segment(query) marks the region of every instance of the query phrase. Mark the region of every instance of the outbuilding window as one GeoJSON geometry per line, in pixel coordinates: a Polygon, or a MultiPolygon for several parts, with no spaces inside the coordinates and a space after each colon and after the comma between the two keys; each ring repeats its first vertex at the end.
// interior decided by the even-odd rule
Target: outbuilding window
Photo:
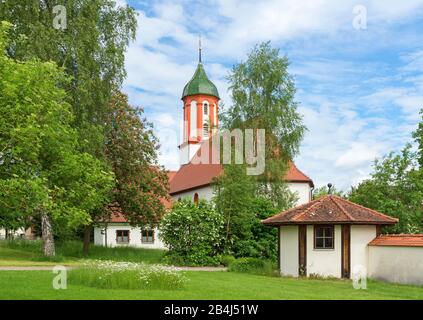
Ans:
{"type": "Polygon", "coordinates": [[[129,238],[129,230],[116,230],[116,243],[121,244],[128,244],[130,239],[129,238]]]}
{"type": "Polygon", "coordinates": [[[154,230],[150,229],[142,229],[142,235],[141,239],[142,243],[154,243],[154,230]]]}
{"type": "Polygon", "coordinates": [[[314,230],[314,248],[317,249],[334,249],[334,226],[332,225],[315,225],[314,230]]]}

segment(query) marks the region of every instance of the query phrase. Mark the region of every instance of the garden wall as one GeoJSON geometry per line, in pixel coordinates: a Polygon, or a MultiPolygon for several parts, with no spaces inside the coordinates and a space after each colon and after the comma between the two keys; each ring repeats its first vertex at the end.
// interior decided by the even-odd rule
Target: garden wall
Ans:
{"type": "Polygon", "coordinates": [[[374,279],[397,283],[419,285],[423,285],[423,247],[419,246],[369,246],[369,256],[368,273],[369,277],[374,279]]]}

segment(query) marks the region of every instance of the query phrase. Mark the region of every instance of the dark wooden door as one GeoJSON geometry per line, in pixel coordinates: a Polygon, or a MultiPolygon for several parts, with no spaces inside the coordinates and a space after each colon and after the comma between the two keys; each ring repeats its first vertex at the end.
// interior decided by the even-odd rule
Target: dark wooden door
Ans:
{"type": "Polygon", "coordinates": [[[350,237],[350,225],[342,225],[342,277],[345,278],[350,278],[351,266],[351,257],[350,250],[351,252],[350,237]]]}
{"type": "Polygon", "coordinates": [[[299,225],[299,275],[302,276],[306,276],[307,274],[306,268],[307,264],[307,243],[306,245],[307,239],[307,226],[305,225],[299,225]]]}

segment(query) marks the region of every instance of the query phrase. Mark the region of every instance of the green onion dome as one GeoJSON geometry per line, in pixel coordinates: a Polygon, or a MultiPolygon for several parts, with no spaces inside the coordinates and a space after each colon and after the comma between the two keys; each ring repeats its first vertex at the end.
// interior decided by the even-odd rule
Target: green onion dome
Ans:
{"type": "Polygon", "coordinates": [[[192,78],[185,86],[183,91],[182,98],[193,95],[202,94],[214,96],[220,99],[219,96],[218,91],[216,87],[208,78],[203,67],[201,61],[198,65],[196,70],[192,78]]]}

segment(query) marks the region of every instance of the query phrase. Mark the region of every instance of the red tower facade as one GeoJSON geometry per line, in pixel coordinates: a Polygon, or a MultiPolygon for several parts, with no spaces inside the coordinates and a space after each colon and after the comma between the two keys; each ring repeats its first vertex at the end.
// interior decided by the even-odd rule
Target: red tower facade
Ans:
{"type": "Polygon", "coordinates": [[[208,78],[203,67],[201,60],[201,46],[200,48],[199,63],[193,77],[184,88],[182,96],[183,106],[183,138],[180,147],[180,161],[182,165],[188,163],[199,149],[202,142],[208,139],[218,127],[219,122],[218,115],[220,98],[216,87],[208,78]]]}

